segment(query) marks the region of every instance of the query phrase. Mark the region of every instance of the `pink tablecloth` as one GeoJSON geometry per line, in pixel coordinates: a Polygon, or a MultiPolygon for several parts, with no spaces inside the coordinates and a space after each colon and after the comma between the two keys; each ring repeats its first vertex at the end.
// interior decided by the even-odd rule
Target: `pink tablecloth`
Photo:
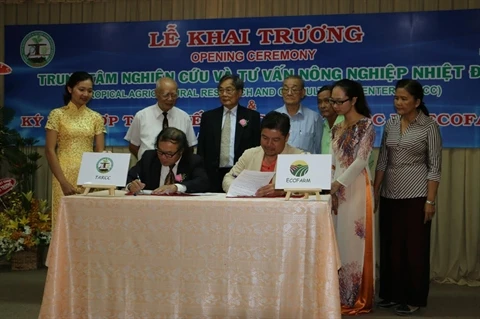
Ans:
{"type": "Polygon", "coordinates": [[[271,199],[225,199],[224,195],[210,196],[170,197],[144,196],[120,196],[114,197],[76,196],[63,198],[47,262],[49,266],[41,311],[39,318],[50,319],[63,319],[90,318],[94,319],[161,318],[305,318],[341,318],[337,272],[339,260],[328,200],[318,201],[271,199]]]}

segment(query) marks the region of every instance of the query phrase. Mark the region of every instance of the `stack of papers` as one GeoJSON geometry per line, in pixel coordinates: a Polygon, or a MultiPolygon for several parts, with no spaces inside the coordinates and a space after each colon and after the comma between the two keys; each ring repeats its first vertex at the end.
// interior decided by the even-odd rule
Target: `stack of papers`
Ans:
{"type": "Polygon", "coordinates": [[[275,173],[276,172],[263,172],[247,170],[243,170],[234,180],[230,186],[229,191],[228,189],[227,197],[253,196],[255,196],[258,189],[269,184],[275,173]]]}

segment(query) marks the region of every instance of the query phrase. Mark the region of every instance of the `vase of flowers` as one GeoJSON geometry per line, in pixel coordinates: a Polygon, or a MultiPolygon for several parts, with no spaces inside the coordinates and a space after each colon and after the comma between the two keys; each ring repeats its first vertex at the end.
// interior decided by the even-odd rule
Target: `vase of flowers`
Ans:
{"type": "Polygon", "coordinates": [[[0,256],[6,256],[6,259],[11,261],[12,266],[12,270],[24,270],[37,269],[40,260],[38,254],[45,249],[41,249],[50,243],[51,235],[51,220],[46,201],[35,198],[32,191],[26,193],[13,191],[0,198],[0,256]]]}

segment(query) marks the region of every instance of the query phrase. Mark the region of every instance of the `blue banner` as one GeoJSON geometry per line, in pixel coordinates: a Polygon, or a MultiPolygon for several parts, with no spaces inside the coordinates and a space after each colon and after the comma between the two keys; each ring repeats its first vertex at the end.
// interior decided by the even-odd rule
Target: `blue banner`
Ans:
{"type": "Polygon", "coordinates": [[[5,106],[16,108],[17,116],[11,126],[26,137],[33,136],[40,140],[39,145],[44,145],[44,127],[49,113],[52,109],[63,105],[62,98],[65,83],[72,72],[82,70],[90,72],[95,78],[94,94],[89,106],[103,115],[107,126],[107,146],[127,146],[123,139],[136,111],[155,103],[154,89],[157,78],[168,76],[173,78],[179,83],[179,98],[176,105],[191,115],[193,125],[197,131],[203,111],[218,107],[220,102],[216,92],[217,82],[226,73],[237,73],[245,80],[245,90],[240,103],[264,114],[283,105],[280,89],[283,79],[289,74],[299,74],[305,81],[307,94],[302,104],[316,110],[316,93],[321,86],[345,78],[362,82],[377,130],[376,147],[380,143],[383,124],[394,113],[393,100],[395,82],[402,78],[418,79],[424,85],[426,105],[440,126],[444,145],[448,148],[480,148],[480,101],[477,94],[480,87],[480,10],[408,13],[280,17],[85,24],[5,26],[5,62],[10,69],[5,77],[5,106]]]}

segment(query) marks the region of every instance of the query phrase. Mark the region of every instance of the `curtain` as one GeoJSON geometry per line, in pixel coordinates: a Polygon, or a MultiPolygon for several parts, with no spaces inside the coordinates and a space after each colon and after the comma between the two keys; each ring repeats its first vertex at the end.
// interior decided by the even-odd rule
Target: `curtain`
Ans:
{"type": "Polygon", "coordinates": [[[431,248],[431,276],[435,281],[445,283],[454,283],[472,286],[480,286],[480,159],[480,149],[445,149],[443,153],[442,174],[437,202],[437,212],[432,225],[431,248]]]}

